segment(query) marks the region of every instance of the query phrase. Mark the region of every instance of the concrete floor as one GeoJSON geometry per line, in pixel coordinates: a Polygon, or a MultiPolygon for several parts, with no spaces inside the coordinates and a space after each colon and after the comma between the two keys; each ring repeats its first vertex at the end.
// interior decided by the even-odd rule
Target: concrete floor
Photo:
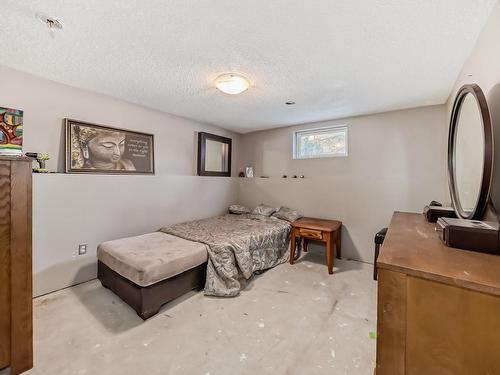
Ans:
{"type": "Polygon", "coordinates": [[[368,334],[376,330],[376,284],[372,279],[372,266],[354,261],[337,261],[334,275],[328,275],[322,253],[310,253],[303,256],[295,265],[283,264],[256,277],[239,297],[230,299],[204,297],[203,293],[192,292],[165,306],[158,315],[144,322],[121,300],[95,280],[36,299],[34,305],[34,355],[35,367],[26,375],[49,374],[131,375],[154,374],[210,375],[229,374],[373,374],[375,355],[375,341],[368,334]]]}

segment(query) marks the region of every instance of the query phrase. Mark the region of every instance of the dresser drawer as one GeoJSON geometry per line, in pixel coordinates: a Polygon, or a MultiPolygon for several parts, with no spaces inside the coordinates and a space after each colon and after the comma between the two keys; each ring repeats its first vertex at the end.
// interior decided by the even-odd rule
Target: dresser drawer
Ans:
{"type": "Polygon", "coordinates": [[[322,231],[310,229],[303,228],[299,228],[299,235],[302,237],[306,237],[308,238],[321,240],[323,239],[323,235],[322,231]]]}

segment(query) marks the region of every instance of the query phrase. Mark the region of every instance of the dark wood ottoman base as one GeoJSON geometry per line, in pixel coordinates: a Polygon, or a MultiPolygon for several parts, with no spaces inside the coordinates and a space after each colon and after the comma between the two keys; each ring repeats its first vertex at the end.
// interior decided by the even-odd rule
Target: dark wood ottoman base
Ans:
{"type": "Polygon", "coordinates": [[[172,277],[146,287],[142,287],[122,276],[110,268],[100,261],[98,261],[98,278],[101,282],[103,286],[111,290],[125,302],[132,307],[143,320],[147,319],[158,313],[162,305],[194,289],[203,289],[205,284],[207,263],[205,263],[172,277]]]}

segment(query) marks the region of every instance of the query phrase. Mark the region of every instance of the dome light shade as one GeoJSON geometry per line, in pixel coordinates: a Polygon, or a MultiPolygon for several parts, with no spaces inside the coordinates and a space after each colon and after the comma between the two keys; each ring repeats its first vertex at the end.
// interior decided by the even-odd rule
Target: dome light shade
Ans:
{"type": "Polygon", "coordinates": [[[241,93],[245,91],[250,87],[250,83],[248,79],[241,75],[234,73],[226,73],[218,76],[215,80],[215,87],[224,93],[231,95],[236,95],[241,93]]]}

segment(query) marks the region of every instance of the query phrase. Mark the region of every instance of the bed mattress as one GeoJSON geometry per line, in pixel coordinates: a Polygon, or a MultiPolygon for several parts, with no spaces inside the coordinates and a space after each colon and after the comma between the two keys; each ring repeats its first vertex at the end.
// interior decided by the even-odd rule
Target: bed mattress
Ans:
{"type": "Polygon", "coordinates": [[[271,268],[286,261],[289,253],[290,223],[281,219],[259,215],[246,214],[240,215],[228,214],[226,215],[168,226],[161,229],[162,232],[188,240],[208,245],[208,254],[207,277],[205,288],[205,295],[230,297],[238,295],[255,272],[271,268]]]}

